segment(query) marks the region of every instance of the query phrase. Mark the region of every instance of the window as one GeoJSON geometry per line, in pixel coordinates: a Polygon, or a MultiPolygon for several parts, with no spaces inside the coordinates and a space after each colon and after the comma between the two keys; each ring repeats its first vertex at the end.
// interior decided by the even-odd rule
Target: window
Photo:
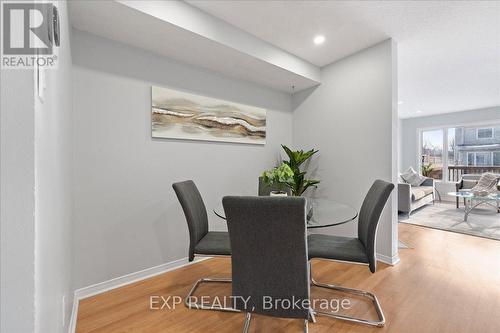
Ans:
{"type": "Polygon", "coordinates": [[[496,167],[500,166],[500,122],[493,122],[480,125],[448,126],[429,129],[419,129],[418,133],[419,137],[417,168],[426,176],[436,179],[454,181],[463,173],[470,170],[466,169],[467,166],[477,167],[478,171],[481,167],[496,167]]]}
{"type": "Polygon", "coordinates": [[[459,164],[458,160],[458,156],[456,146],[455,139],[456,135],[455,132],[455,128],[448,128],[448,142],[447,140],[448,146],[448,155],[447,153],[448,161],[448,165],[451,166],[457,165],[459,164]]]}
{"type": "Polygon", "coordinates": [[[494,152],[493,155],[493,165],[496,166],[500,166],[500,151],[496,152],[494,152]]]}
{"type": "Polygon", "coordinates": [[[493,128],[478,128],[477,131],[477,139],[489,139],[493,138],[493,128]]]}
{"type": "Polygon", "coordinates": [[[476,152],[475,155],[475,165],[478,166],[489,166],[492,164],[491,161],[491,156],[492,154],[488,152],[476,152]]]}
{"type": "Polygon", "coordinates": [[[424,131],[422,133],[421,161],[422,171],[422,175],[436,179],[441,179],[443,171],[443,129],[436,130],[424,131]]]}
{"type": "Polygon", "coordinates": [[[475,157],[475,154],[471,152],[470,151],[467,155],[467,165],[470,166],[474,166],[475,160],[474,155],[475,157]]]}
{"type": "Polygon", "coordinates": [[[467,155],[467,165],[472,166],[487,166],[500,165],[500,151],[498,152],[469,152],[467,155]]]}

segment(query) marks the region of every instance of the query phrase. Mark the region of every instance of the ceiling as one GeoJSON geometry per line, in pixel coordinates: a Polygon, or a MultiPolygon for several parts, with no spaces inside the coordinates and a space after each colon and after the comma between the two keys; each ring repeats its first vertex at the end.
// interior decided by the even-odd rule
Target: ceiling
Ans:
{"type": "Polygon", "coordinates": [[[70,21],[74,28],[146,50],[181,62],[210,70],[219,74],[255,83],[288,93],[318,85],[320,72],[319,68],[260,39],[181,1],[107,1],[73,0],[68,2],[70,21]]]}
{"type": "Polygon", "coordinates": [[[282,1],[210,1],[188,0],[188,3],[300,58],[321,67],[390,37],[398,43],[398,67],[399,115],[403,118],[459,111],[500,105],[500,2],[494,1],[282,1]],[[327,39],[322,46],[313,45],[313,36],[323,34],[327,39]]]}

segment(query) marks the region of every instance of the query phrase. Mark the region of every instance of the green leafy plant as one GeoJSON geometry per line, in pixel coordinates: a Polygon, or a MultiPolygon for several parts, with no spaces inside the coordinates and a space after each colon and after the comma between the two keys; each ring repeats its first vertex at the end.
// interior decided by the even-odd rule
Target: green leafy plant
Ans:
{"type": "Polygon", "coordinates": [[[434,169],[434,168],[431,163],[427,163],[429,164],[422,164],[421,169],[422,175],[426,177],[429,177],[431,173],[434,169]]]}
{"type": "Polygon", "coordinates": [[[286,186],[293,181],[294,174],[291,168],[286,164],[284,163],[279,166],[269,170],[264,171],[262,175],[264,183],[265,183],[269,186],[276,186],[282,192],[286,186]]]}
{"type": "Polygon", "coordinates": [[[287,182],[287,184],[291,189],[293,196],[301,196],[309,187],[314,186],[320,183],[320,180],[310,179],[305,179],[306,171],[301,170],[301,165],[309,159],[319,151],[312,149],[308,151],[299,150],[293,151],[285,145],[281,145],[290,160],[287,161],[282,162],[289,166],[293,173],[292,181],[287,182]]]}

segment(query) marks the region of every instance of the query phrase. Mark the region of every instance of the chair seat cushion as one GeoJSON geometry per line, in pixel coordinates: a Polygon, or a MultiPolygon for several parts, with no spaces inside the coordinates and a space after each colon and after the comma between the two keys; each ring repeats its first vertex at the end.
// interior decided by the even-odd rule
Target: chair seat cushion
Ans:
{"type": "Polygon", "coordinates": [[[412,195],[412,199],[413,201],[422,199],[424,197],[428,195],[433,193],[433,187],[429,186],[420,186],[416,187],[412,187],[411,189],[412,195]]]}
{"type": "Polygon", "coordinates": [[[308,251],[309,259],[318,258],[338,260],[365,263],[369,263],[367,256],[365,247],[358,238],[353,238],[319,234],[312,234],[308,236],[308,251]]]}
{"type": "Polygon", "coordinates": [[[208,232],[198,243],[195,247],[194,251],[196,254],[215,255],[231,255],[229,236],[228,232],[208,232]]]}

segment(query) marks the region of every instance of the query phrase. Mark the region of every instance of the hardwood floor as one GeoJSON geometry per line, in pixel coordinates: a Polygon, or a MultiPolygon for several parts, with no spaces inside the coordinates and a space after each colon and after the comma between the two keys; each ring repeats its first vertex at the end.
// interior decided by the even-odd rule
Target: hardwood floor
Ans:
{"type": "MultiPolygon", "coordinates": [[[[329,332],[360,332],[431,333],[435,332],[474,333],[500,332],[500,242],[481,238],[410,225],[399,224],[399,238],[412,248],[400,250],[401,262],[395,266],[380,264],[376,273],[372,275],[366,266],[352,265],[321,261],[313,262],[314,278],[319,281],[372,291],[378,296],[386,317],[386,326],[382,328],[369,327],[357,324],[352,324],[326,317],[317,317],[317,324],[309,323],[310,333],[329,332]]],[[[241,332],[243,325],[243,314],[195,310],[190,310],[179,304],[175,309],[150,310],[150,296],[185,296],[194,282],[201,277],[230,277],[230,259],[219,259],[208,260],[82,300],[79,305],[77,324],[77,333],[92,332],[137,332],[141,333],[164,332],[241,332]]],[[[302,321],[253,316],[250,332],[302,332],[302,321]]],[[[200,287],[196,295],[230,295],[230,285],[212,285],[200,287]]],[[[374,318],[370,303],[350,298],[353,307],[347,312],[374,318]]],[[[327,290],[312,288],[312,299],[326,297],[346,297],[327,290]]],[[[159,307],[163,305],[162,300],[154,306],[159,307]]]]}

